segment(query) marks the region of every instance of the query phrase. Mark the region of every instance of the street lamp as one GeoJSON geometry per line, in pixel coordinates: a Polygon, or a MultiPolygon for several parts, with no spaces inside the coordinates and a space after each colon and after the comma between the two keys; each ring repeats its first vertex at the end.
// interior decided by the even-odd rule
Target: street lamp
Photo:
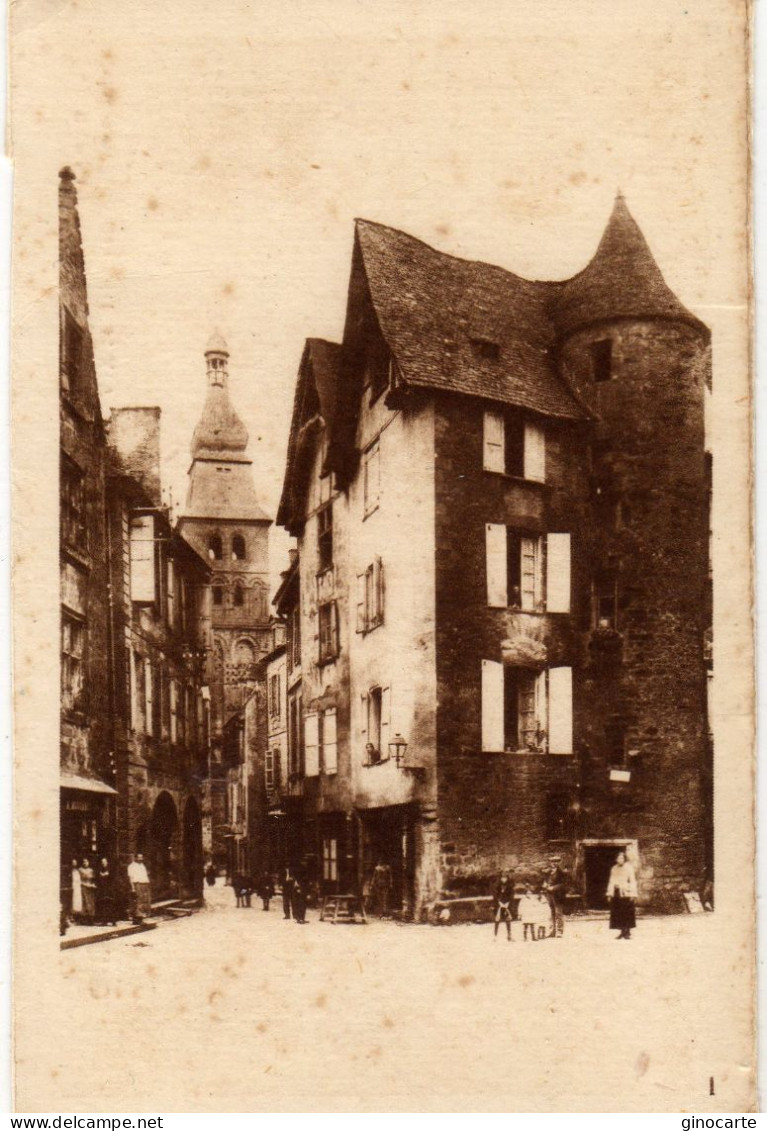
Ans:
{"type": "Polygon", "coordinates": [[[399,767],[404,760],[408,745],[406,739],[397,731],[388,745],[390,756],[394,757],[397,766],[399,767]]]}

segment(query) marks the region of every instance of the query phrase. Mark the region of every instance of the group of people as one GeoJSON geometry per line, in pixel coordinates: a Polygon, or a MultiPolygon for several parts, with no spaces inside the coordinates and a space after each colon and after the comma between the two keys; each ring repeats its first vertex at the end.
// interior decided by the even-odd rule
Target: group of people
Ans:
{"type": "MultiPolygon", "coordinates": [[[[497,938],[501,923],[505,924],[508,941],[512,941],[511,923],[516,918],[523,923],[523,941],[537,941],[549,937],[562,937],[564,930],[564,901],[569,885],[566,873],[561,869],[559,856],[551,859],[551,868],[543,883],[535,887],[529,883],[525,883],[521,896],[517,898],[513,876],[507,871],[502,874],[493,893],[494,927],[494,938],[497,938]]],[[[636,924],[635,906],[638,892],[635,869],[624,851],[620,851],[610,872],[606,892],[610,910],[610,929],[618,930],[617,939],[629,939],[636,924]]]]}
{"type": "Polygon", "coordinates": [[[84,857],[79,863],[77,859],[72,859],[71,872],[71,889],[70,918],[73,922],[83,924],[116,924],[116,912],[113,880],[110,866],[107,858],[102,858],[96,868],[92,867],[88,857],[84,857]]]}
{"type": "MultiPolygon", "coordinates": [[[[116,926],[120,915],[120,903],[126,900],[119,898],[117,879],[107,857],[102,857],[95,869],[87,856],[80,861],[73,859],[71,866],[71,892],[68,909],[62,905],[62,934],[66,930],[67,924],[116,926]]],[[[132,920],[138,922],[151,915],[151,891],[148,873],[142,855],[138,853],[127,866],[126,873],[130,904],[129,912],[132,920]]]]}
{"type": "Polygon", "coordinates": [[[262,907],[264,911],[269,911],[271,901],[275,893],[275,884],[272,876],[266,872],[256,879],[237,872],[232,878],[232,887],[235,895],[237,907],[250,907],[253,894],[257,895],[262,900],[262,907]]]}

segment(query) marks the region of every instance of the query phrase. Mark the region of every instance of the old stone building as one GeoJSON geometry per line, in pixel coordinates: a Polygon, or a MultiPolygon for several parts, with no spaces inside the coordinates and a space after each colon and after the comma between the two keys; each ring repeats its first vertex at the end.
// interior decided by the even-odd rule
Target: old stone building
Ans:
{"type": "Polygon", "coordinates": [[[111,723],[112,689],[109,676],[108,596],[105,508],[106,439],[99,398],[92,341],[89,329],[87,289],[74,174],[67,167],[60,172],[59,194],[60,440],[60,598],[61,710],[60,723],[61,817],[61,876],[63,901],[67,905],[72,861],[111,856],[115,848],[115,786],[111,723]]]}
{"type": "Polygon", "coordinates": [[[197,896],[202,890],[202,812],[205,782],[209,772],[209,703],[204,668],[210,645],[210,567],[173,526],[168,508],[162,505],[160,482],[160,408],[113,409],[109,422],[108,533],[112,603],[112,660],[114,672],[114,733],[118,814],[117,829],[121,879],[131,853],[145,854],[155,900],[197,896]]]}
{"type": "Polygon", "coordinates": [[[248,448],[248,432],[232,405],[229,394],[229,349],[220,334],[214,333],[205,350],[208,388],[203,411],[192,440],[188,492],[185,510],[179,521],[179,531],[209,563],[212,570],[212,649],[207,671],[211,694],[213,759],[209,803],[211,827],[207,836],[206,850],[222,865],[227,858],[225,837],[233,836],[231,814],[227,813],[226,773],[222,764],[223,733],[230,717],[241,709],[255,687],[257,662],[270,649],[269,606],[268,532],[271,521],[258,502],[248,448]]]}
{"type": "Polygon", "coordinates": [[[552,283],[526,281],[499,267],[456,259],[396,230],[357,221],[343,343],[307,341],[298,376],[284,488],[277,520],[298,538],[302,708],[301,761],[290,768],[302,784],[302,863],[328,890],[366,887],[376,863],[389,865],[394,906],[418,917],[439,894],[484,890],[504,866],[532,875],[560,855],[586,907],[601,906],[610,864],[620,846],[637,859],[642,901],[670,909],[710,866],[711,758],[706,719],[707,487],[703,409],[710,368],[709,330],[671,293],[621,196],[590,264],[570,280],[552,283]]]}

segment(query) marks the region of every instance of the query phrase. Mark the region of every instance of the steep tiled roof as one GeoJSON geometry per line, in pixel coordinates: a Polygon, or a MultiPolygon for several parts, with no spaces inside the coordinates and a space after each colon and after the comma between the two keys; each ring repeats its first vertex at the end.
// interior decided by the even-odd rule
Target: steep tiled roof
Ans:
{"type": "Polygon", "coordinates": [[[248,442],[248,432],[232,405],[226,386],[211,385],[208,390],[202,414],[194,432],[191,447],[192,457],[200,457],[206,454],[241,453],[246,450],[248,442]]]}
{"type": "Polygon", "coordinates": [[[459,259],[439,252],[405,233],[367,221],[357,220],[357,236],[372,299],[383,335],[397,360],[405,383],[484,397],[553,416],[576,419],[587,416],[556,372],[549,352],[555,341],[555,330],[548,313],[551,285],[525,280],[496,266],[459,259]],[[491,341],[499,347],[499,360],[480,357],[471,339],[491,341]]]}
{"type": "Polygon", "coordinates": [[[559,333],[568,333],[580,326],[614,318],[669,318],[690,323],[707,333],[707,328],[683,306],[666,284],[643,235],[628,209],[623,196],[618,194],[610,219],[594,256],[584,270],[565,282],[552,285],[555,289],[551,311],[552,317],[559,333]]]}

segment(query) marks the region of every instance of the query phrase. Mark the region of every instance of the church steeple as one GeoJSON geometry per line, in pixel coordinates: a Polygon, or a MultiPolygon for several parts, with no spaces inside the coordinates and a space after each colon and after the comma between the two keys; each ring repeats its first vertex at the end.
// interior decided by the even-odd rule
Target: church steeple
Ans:
{"type": "Polygon", "coordinates": [[[205,350],[205,356],[207,367],[208,382],[210,386],[226,387],[228,383],[228,365],[229,353],[227,343],[217,329],[210,337],[205,350]]]}
{"type": "Polygon", "coordinates": [[[248,444],[248,432],[231,403],[228,390],[228,372],[229,352],[227,343],[217,330],[210,339],[205,349],[208,386],[208,391],[202,415],[193,435],[191,450],[194,459],[204,457],[207,452],[217,458],[227,453],[234,454],[244,453],[248,444]]]}

